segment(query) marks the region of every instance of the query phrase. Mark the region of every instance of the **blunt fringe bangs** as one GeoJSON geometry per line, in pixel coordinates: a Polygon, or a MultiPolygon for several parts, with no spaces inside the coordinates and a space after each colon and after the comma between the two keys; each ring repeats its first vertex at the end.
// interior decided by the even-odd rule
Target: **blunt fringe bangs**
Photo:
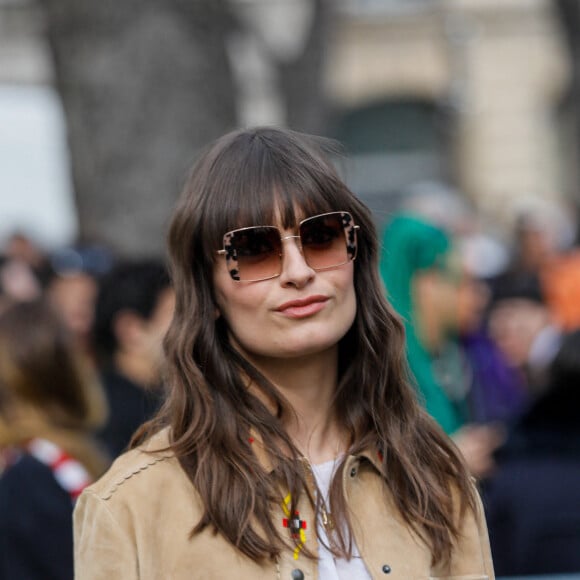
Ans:
{"type": "Polygon", "coordinates": [[[262,129],[251,131],[242,131],[225,136],[216,145],[208,157],[203,158],[192,174],[188,188],[198,199],[192,219],[198,222],[197,236],[204,241],[206,257],[213,259],[214,251],[220,248],[223,234],[232,229],[255,225],[274,225],[279,215],[283,227],[293,228],[300,219],[313,215],[337,210],[350,211],[358,223],[366,209],[343,183],[327,156],[339,154],[339,148],[334,142],[322,138],[299,136],[293,132],[276,129],[262,129]]]}

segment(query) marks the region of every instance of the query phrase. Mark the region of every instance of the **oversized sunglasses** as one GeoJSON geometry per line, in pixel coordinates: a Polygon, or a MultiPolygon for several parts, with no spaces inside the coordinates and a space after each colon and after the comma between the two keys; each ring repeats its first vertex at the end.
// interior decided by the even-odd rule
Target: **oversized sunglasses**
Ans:
{"type": "Polygon", "coordinates": [[[223,249],[218,250],[218,254],[225,255],[227,267],[232,279],[236,281],[254,282],[277,277],[282,273],[283,241],[292,238],[299,239],[302,254],[309,267],[316,271],[331,269],[347,263],[356,258],[357,248],[356,226],[350,213],[341,211],[321,214],[302,220],[298,226],[298,235],[283,235],[279,228],[274,226],[252,226],[229,231],[223,236],[223,249]]]}

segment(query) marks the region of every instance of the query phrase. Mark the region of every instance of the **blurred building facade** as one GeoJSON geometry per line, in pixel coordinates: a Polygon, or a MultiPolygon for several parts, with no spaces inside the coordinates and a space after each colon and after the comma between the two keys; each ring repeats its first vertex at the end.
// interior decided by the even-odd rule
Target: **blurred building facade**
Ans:
{"type": "MultiPolygon", "coordinates": [[[[353,0],[344,3],[331,48],[327,80],[329,93],[338,109],[347,117],[373,107],[376,113],[365,121],[375,132],[406,131],[395,122],[381,125],[380,118],[397,117],[397,110],[408,109],[411,133],[416,132],[415,142],[406,142],[395,135],[382,140],[382,151],[389,149],[400,180],[412,180],[417,169],[425,171],[425,178],[447,178],[469,196],[489,215],[503,219],[520,199],[531,196],[553,199],[573,195],[575,188],[575,159],[561,108],[570,73],[568,58],[552,5],[548,0],[404,0],[353,0]],[[430,108],[432,121],[413,128],[412,118],[427,117],[430,108]],[[401,163],[405,147],[415,153],[415,160],[401,163]],[[401,174],[407,166],[410,175],[401,174]]],[[[358,181],[381,173],[381,163],[369,164],[368,150],[358,181]]],[[[356,148],[360,135],[351,136],[356,148]]],[[[389,184],[387,179],[373,177],[377,181],[389,184]]],[[[383,171],[390,171],[388,165],[382,164],[383,171]]]]}
{"type": "MultiPolygon", "coordinates": [[[[577,195],[576,148],[561,104],[570,77],[569,59],[550,0],[340,0],[332,17],[323,73],[332,117],[328,132],[345,143],[353,161],[346,170],[349,183],[377,213],[388,210],[391,197],[415,181],[447,180],[471,197],[485,213],[504,222],[519,199],[534,196],[556,200],[577,195]]],[[[230,0],[239,14],[263,38],[260,44],[238,36],[231,41],[232,60],[239,80],[240,124],[285,123],[284,114],[265,51],[274,52],[279,59],[297,49],[312,18],[311,0],[230,0]]],[[[49,85],[52,79],[50,59],[42,36],[42,22],[33,0],[0,0],[0,83],[49,85]]]]}

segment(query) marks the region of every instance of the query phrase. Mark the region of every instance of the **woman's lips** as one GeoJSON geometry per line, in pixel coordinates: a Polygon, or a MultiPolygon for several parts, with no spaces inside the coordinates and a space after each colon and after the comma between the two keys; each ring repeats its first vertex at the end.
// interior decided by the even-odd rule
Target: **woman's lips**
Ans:
{"type": "Polygon", "coordinates": [[[328,299],[326,296],[313,296],[300,300],[294,300],[284,303],[277,308],[276,311],[290,318],[303,318],[311,316],[324,308],[328,299]]]}

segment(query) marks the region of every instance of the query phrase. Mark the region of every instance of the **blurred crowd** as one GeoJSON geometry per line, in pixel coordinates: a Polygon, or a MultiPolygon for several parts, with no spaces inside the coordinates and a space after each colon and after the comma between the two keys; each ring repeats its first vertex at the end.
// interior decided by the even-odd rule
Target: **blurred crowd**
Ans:
{"type": "Polygon", "coordinates": [[[580,358],[580,252],[577,223],[572,213],[555,204],[537,200],[522,204],[514,213],[512,231],[502,239],[455,191],[432,184],[420,184],[411,190],[384,230],[380,269],[390,300],[406,324],[409,367],[427,409],[459,447],[483,494],[497,576],[534,575],[580,571],[580,358]]]}
{"type": "MultiPolygon", "coordinates": [[[[411,189],[399,208],[388,217],[382,235],[380,271],[390,301],[405,321],[410,374],[428,411],[457,444],[483,493],[497,575],[516,575],[580,571],[580,327],[580,251],[576,224],[562,208],[535,203],[517,211],[509,237],[500,239],[460,195],[448,188],[422,184],[411,189]]],[[[84,487],[97,478],[128,445],[134,432],[163,403],[163,338],[173,314],[174,297],[165,265],[156,259],[122,260],[105,247],[80,245],[46,253],[24,234],[14,234],[0,251],[0,578],[72,578],[72,512],[74,501],[84,487]]]]}
{"type": "Polygon", "coordinates": [[[72,514],[75,500],[85,487],[97,479],[128,446],[136,429],[154,414],[163,401],[163,338],[173,314],[174,297],[165,265],[156,259],[122,260],[105,248],[97,246],[77,246],[46,253],[23,234],[14,234],[4,246],[0,262],[0,579],[73,579],[73,551],[72,514]]]}

